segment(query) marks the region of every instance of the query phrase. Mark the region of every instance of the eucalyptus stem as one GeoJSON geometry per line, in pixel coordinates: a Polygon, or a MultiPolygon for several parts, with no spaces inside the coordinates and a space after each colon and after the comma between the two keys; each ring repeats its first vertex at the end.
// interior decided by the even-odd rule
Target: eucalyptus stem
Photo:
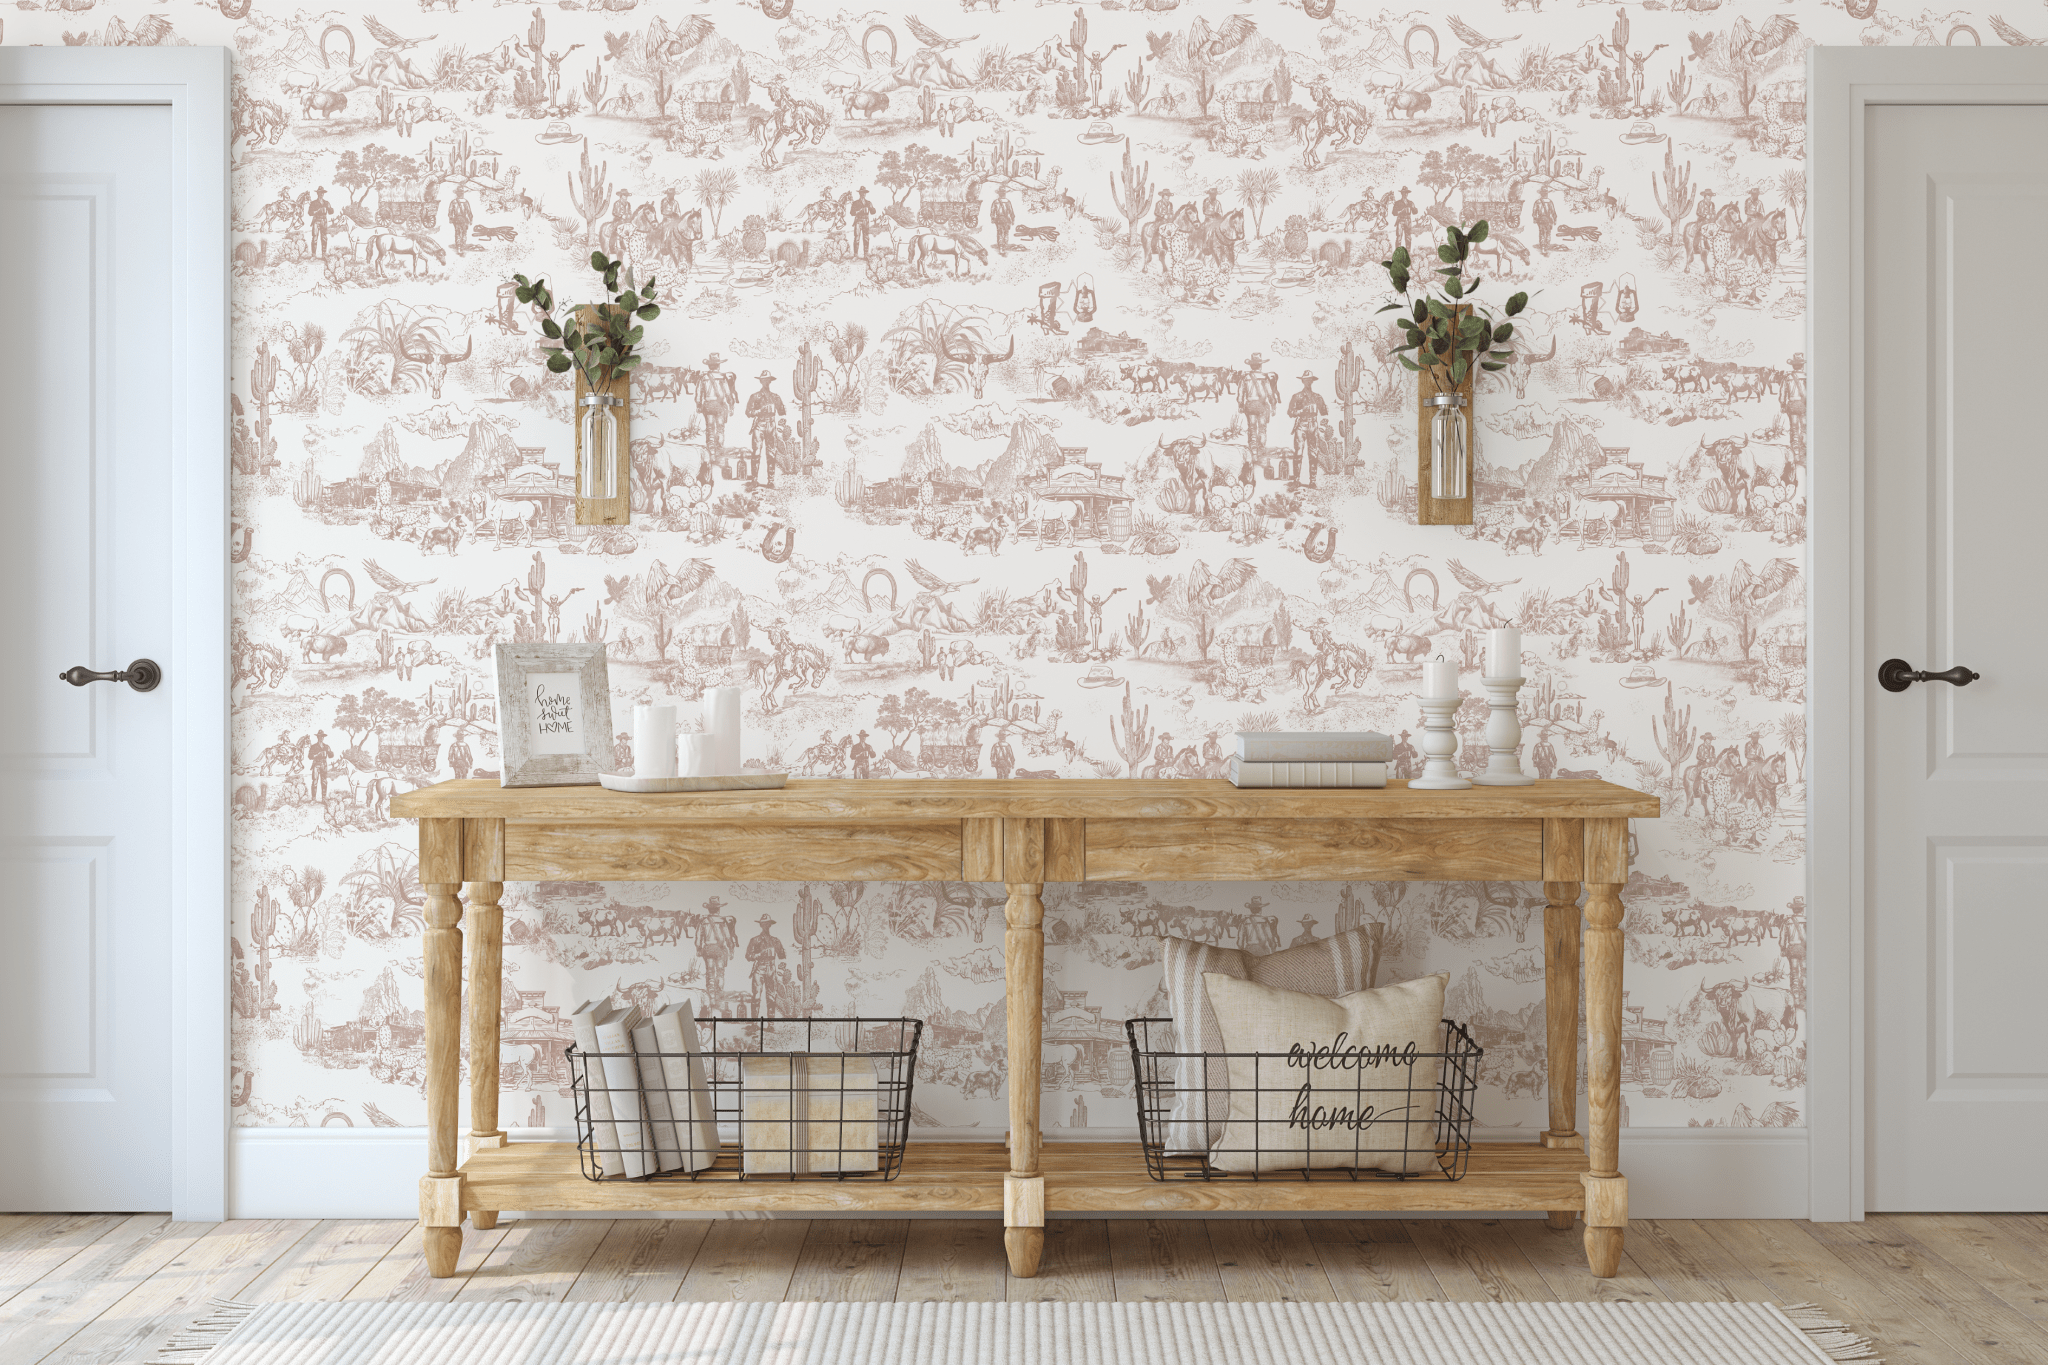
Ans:
{"type": "Polygon", "coordinates": [[[1412,262],[1406,247],[1397,247],[1389,260],[1381,262],[1399,299],[1378,311],[1401,311],[1396,321],[1403,334],[1403,344],[1392,349],[1395,357],[1409,371],[1443,370],[1449,379],[1437,378],[1438,388],[1460,388],[1475,364],[1483,371],[1500,371],[1512,357],[1513,324],[1500,319],[1520,314],[1527,305],[1529,294],[1520,291],[1509,298],[1500,315],[1472,297],[1484,279],[1467,273],[1471,249],[1489,238],[1489,224],[1482,219],[1467,231],[1449,225],[1437,254],[1442,265],[1433,272],[1440,278],[1418,285],[1412,275],[1412,262]]]}
{"type": "Polygon", "coordinates": [[[549,351],[544,362],[551,374],[576,369],[593,392],[604,393],[618,376],[640,366],[642,358],[635,352],[645,333],[635,321],[652,321],[660,315],[654,276],[637,283],[629,266],[593,251],[589,264],[601,279],[607,298],[605,302],[568,306],[564,322],[557,319],[555,298],[543,277],[513,276],[519,301],[540,308],[542,336],[560,344],[549,351]]]}

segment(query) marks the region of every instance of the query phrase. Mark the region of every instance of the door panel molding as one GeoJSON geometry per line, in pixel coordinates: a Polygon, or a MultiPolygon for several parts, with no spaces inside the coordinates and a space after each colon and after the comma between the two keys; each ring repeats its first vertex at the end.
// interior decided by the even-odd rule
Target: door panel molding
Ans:
{"type": "Polygon", "coordinates": [[[1807,345],[1811,373],[1808,636],[1809,640],[1808,964],[1811,1217],[1817,1221],[1859,1221],[1865,1212],[1865,1045],[1867,952],[1865,925],[1869,812],[1863,748],[1868,659],[1863,571],[1872,552],[1866,534],[1864,285],[1865,115],[1874,104],[2048,104],[2048,49],[1816,47],[1809,52],[1807,86],[1809,235],[1807,345]]]}
{"type": "Polygon", "coordinates": [[[170,241],[173,333],[170,413],[172,649],[164,660],[171,725],[171,875],[164,899],[171,926],[172,1107],[165,1126],[172,1173],[172,1215],[179,1220],[217,1221],[226,1217],[228,1134],[229,608],[229,134],[230,52],[224,47],[90,48],[0,47],[0,104],[157,104],[171,108],[172,198],[164,217],[170,241]]]}

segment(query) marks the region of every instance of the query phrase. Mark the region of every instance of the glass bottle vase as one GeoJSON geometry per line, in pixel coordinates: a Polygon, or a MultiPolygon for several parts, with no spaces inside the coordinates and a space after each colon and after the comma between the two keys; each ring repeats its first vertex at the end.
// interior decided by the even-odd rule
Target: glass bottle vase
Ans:
{"type": "Polygon", "coordinates": [[[593,500],[615,499],[619,496],[618,475],[620,434],[619,410],[624,406],[621,398],[601,394],[586,394],[579,401],[579,454],[577,498],[593,500]]]}
{"type": "Polygon", "coordinates": [[[1470,431],[1465,395],[1457,392],[1435,394],[1426,401],[1433,410],[1430,423],[1431,458],[1431,497],[1441,500],[1460,500],[1470,496],[1468,476],[1470,443],[1470,431]]]}

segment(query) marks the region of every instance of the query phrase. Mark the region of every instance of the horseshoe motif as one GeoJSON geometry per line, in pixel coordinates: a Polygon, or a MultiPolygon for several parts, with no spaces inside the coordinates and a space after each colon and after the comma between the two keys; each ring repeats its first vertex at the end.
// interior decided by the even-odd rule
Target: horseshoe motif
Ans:
{"type": "Polygon", "coordinates": [[[1307,16],[1316,19],[1327,19],[1334,11],[1337,0],[1304,0],[1303,7],[1307,16]]]}
{"type": "Polygon", "coordinates": [[[759,0],[761,10],[765,16],[774,19],[782,19],[788,17],[793,8],[794,0],[759,0]]]}
{"type": "Polygon", "coordinates": [[[1433,28],[1424,24],[1415,24],[1404,36],[1404,55],[1411,70],[1415,68],[1414,54],[1412,50],[1412,39],[1417,32],[1423,33],[1430,37],[1432,45],[1430,65],[1433,68],[1441,63],[1441,47],[1440,40],[1433,28]]]}
{"type": "Polygon", "coordinates": [[[1302,547],[1305,556],[1311,563],[1328,563],[1334,555],[1337,539],[1335,528],[1318,524],[1309,530],[1302,547]],[[1318,536],[1323,537],[1319,548],[1318,536]]]}
{"type": "Polygon", "coordinates": [[[353,68],[356,63],[356,41],[351,30],[342,24],[332,24],[321,33],[320,46],[324,69],[331,66],[327,51],[327,38],[336,32],[341,32],[348,42],[348,51],[347,66],[353,68]]]}
{"type": "Polygon", "coordinates": [[[1873,15],[1877,7],[1877,0],[1845,0],[1845,9],[1851,18],[1868,19],[1873,15]]]}
{"type": "Polygon", "coordinates": [[[868,47],[869,40],[876,32],[880,32],[889,38],[889,67],[894,68],[898,61],[898,40],[892,29],[883,24],[873,24],[863,35],[861,45],[864,61],[869,68],[873,69],[873,59],[868,47]]]}
{"type": "Polygon", "coordinates": [[[794,538],[794,528],[776,524],[768,529],[760,545],[760,552],[769,563],[782,563],[787,561],[793,552],[794,538]],[[776,545],[778,533],[781,537],[779,550],[776,545]]]}
{"type": "Polygon", "coordinates": [[[337,567],[327,571],[320,580],[319,590],[324,610],[329,611],[333,610],[329,602],[326,585],[330,579],[338,575],[348,584],[349,593],[347,605],[350,610],[354,610],[356,598],[356,584],[351,574],[345,569],[337,567]]]}
{"type": "Polygon", "coordinates": [[[864,610],[873,611],[868,594],[868,583],[877,575],[884,577],[889,582],[891,589],[889,607],[892,612],[896,611],[898,595],[898,586],[892,572],[885,568],[878,567],[870,570],[862,579],[861,589],[864,610]]]}
{"type": "Polygon", "coordinates": [[[1955,41],[1958,34],[1968,34],[1974,46],[1982,46],[1981,37],[1973,27],[1965,24],[1960,24],[1953,27],[1947,36],[1946,45],[1951,46],[1956,45],[1955,41]]]}
{"type": "Polygon", "coordinates": [[[1411,613],[1416,609],[1410,589],[1415,578],[1419,576],[1427,578],[1431,582],[1433,595],[1430,605],[1432,611],[1437,610],[1440,602],[1441,588],[1434,574],[1430,569],[1417,567],[1410,572],[1404,580],[1403,591],[1407,610],[1411,613]]]}

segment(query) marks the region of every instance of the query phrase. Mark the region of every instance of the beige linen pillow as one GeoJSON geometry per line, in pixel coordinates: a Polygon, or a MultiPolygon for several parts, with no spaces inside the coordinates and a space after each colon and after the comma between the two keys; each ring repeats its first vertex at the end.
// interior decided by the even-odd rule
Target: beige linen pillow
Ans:
{"type": "Polygon", "coordinates": [[[1434,1168],[1446,972],[1331,999],[1208,973],[1203,979],[1228,1053],[1259,1053],[1261,1057],[1230,1056],[1230,1118],[1208,1158],[1217,1170],[1243,1173],[1343,1166],[1420,1174],[1434,1168]]]}
{"type": "MultiPolygon", "coordinates": [[[[1184,1054],[1225,1052],[1223,1037],[1203,985],[1203,975],[1211,972],[1291,991],[1336,996],[1366,988],[1369,965],[1369,939],[1363,927],[1263,956],[1171,936],[1163,940],[1163,978],[1174,1029],[1174,1051],[1184,1054]]],[[[1166,1133],[1166,1155],[1204,1155],[1221,1133],[1227,1106],[1221,1099],[1229,1077],[1223,1062],[1182,1055],[1172,1063],[1175,1092],[1166,1133]],[[1212,1115],[1211,1092],[1218,1097],[1212,1115]]]]}

